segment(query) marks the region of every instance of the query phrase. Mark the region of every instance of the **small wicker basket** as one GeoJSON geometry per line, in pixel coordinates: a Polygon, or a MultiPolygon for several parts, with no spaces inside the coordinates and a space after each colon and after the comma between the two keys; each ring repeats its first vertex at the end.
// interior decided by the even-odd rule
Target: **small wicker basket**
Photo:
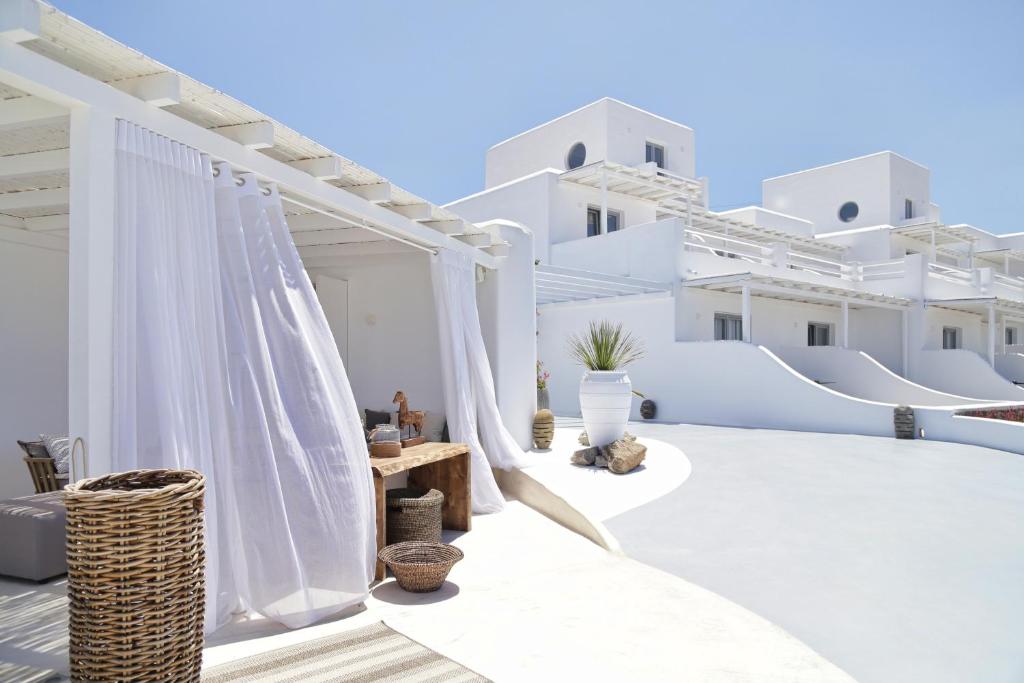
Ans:
{"type": "Polygon", "coordinates": [[[82,480],[66,487],[69,624],[70,673],[73,681],[199,681],[203,646],[205,552],[204,548],[203,503],[205,477],[194,470],[138,470],[82,480]]]}
{"type": "Polygon", "coordinates": [[[443,584],[453,565],[463,559],[464,555],[457,547],[441,543],[434,543],[411,541],[386,546],[379,551],[378,558],[387,565],[394,575],[400,587],[408,592],[430,592],[438,590],[443,584]]]}
{"type": "Polygon", "coordinates": [[[442,510],[444,499],[443,493],[433,488],[426,492],[415,488],[390,489],[386,493],[386,537],[388,543],[398,543],[409,541],[440,542],[442,535],[442,510]]]}

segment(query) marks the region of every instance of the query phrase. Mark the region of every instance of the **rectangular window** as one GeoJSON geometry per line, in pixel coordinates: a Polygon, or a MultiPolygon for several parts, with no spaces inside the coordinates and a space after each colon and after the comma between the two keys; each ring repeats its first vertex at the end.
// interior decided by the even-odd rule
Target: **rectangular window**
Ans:
{"type": "Polygon", "coordinates": [[[621,212],[609,210],[607,218],[607,231],[610,233],[619,230],[621,226],[621,212]]]}
{"type": "Polygon", "coordinates": [[[810,322],[809,321],[807,331],[807,346],[832,346],[832,328],[831,324],[810,322]]]}
{"type": "Polygon", "coordinates": [[[954,327],[943,327],[942,334],[942,349],[960,349],[962,341],[962,332],[960,328],[954,327]]]}
{"type": "Polygon", "coordinates": [[[600,235],[600,209],[594,208],[587,208],[587,236],[590,237],[600,235]]]}
{"type": "MultiPolygon", "coordinates": [[[[587,237],[597,236],[601,234],[601,213],[599,207],[588,207],[587,212],[587,237]]],[[[617,231],[621,228],[622,220],[622,214],[618,211],[614,211],[609,209],[607,219],[607,230],[609,233],[617,231]]]]}
{"type": "Polygon", "coordinates": [[[911,219],[914,217],[913,212],[913,203],[911,199],[905,199],[905,219],[911,219]]]}
{"type": "Polygon", "coordinates": [[[1005,327],[1005,345],[1018,345],[1018,329],[1014,327],[1005,327]]]}
{"type": "Polygon", "coordinates": [[[742,341],[743,337],[742,320],[741,316],[731,314],[715,313],[714,320],[714,337],[716,341],[729,340],[735,340],[742,341]]]}
{"type": "Polygon", "coordinates": [[[658,168],[665,168],[665,151],[663,146],[650,142],[646,142],[646,162],[654,162],[658,168]]]}

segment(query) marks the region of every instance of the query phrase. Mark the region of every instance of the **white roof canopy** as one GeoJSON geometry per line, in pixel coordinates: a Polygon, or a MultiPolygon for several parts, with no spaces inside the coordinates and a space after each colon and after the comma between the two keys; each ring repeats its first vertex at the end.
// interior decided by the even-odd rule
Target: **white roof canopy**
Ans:
{"type": "Polygon", "coordinates": [[[799,246],[805,251],[817,255],[836,257],[844,252],[846,247],[783,231],[755,225],[710,211],[705,206],[705,187],[703,181],[674,175],[649,163],[636,168],[609,161],[599,161],[560,174],[560,180],[599,190],[604,186],[605,191],[655,203],[659,214],[687,218],[695,229],[768,244],[782,242],[799,246]]]}
{"type": "Polygon", "coordinates": [[[431,249],[443,247],[470,254],[479,264],[494,268],[507,246],[452,212],[424,200],[247,105],[114,40],[50,6],[33,0],[17,0],[19,26],[6,27],[0,51],[0,229],[27,231],[36,240],[67,242],[69,201],[69,109],[79,103],[93,106],[199,149],[241,171],[255,172],[262,181],[277,183],[286,204],[290,225],[303,258],[345,253],[368,253],[372,248],[405,248],[394,241],[431,249]],[[215,133],[220,141],[207,145],[213,138],[197,134],[197,130],[215,133]]]}
{"type": "Polygon", "coordinates": [[[886,295],[787,278],[743,272],[683,280],[682,286],[731,293],[740,294],[745,287],[749,287],[751,295],[769,298],[813,304],[833,306],[838,306],[845,302],[852,308],[874,307],[894,309],[905,309],[913,302],[907,298],[886,295]]]}
{"type": "Polygon", "coordinates": [[[641,295],[669,295],[673,289],[670,284],[588,271],[545,265],[538,265],[535,270],[536,298],[538,305],[575,301],[641,295]]]}
{"type": "Polygon", "coordinates": [[[925,303],[926,307],[939,308],[961,312],[982,315],[986,315],[990,307],[994,308],[994,312],[1008,318],[1024,320],[1024,302],[993,296],[988,297],[973,297],[942,299],[928,299],[925,303]]]}

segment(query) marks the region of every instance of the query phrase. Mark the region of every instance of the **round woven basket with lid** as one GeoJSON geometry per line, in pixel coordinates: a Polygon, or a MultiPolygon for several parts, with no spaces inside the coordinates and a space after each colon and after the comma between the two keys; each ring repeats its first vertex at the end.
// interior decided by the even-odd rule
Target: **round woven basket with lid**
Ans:
{"type": "Polygon", "coordinates": [[[442,509],[444,501],[443,493],[435,489],[425,491],[414,488],[389,489],[386,493],[386,537],[389,544],[411,541],[440,542],[442,537],[442,509]]]}
{"type": "Polygon", "coordinates": [[[199,681],[202,656],[205,595],[203,508],[205,477],[194,470],[138,470],[82,480],[66,487],[70,673],[74,681],[199,681]]]}

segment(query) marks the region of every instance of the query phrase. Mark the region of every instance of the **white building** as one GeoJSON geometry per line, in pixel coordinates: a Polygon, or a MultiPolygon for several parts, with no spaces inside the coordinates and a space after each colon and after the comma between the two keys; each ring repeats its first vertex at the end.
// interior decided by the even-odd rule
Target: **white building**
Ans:
{"type": "Polygon", "coordinates": [[[485,190],[446,206],[473,221],[507,218],[525,224],[535,233],[537,258],[538,356],[551,370],[552,406],[557,412],[576,413],[579,369],[572,366],[565,351],[566,337],[595,318],[618,320],[647,343],[649,356],[629,369],[635,387],[657,401],[660,419],[707,423],[891,434],[891,406],[904,403],[920,407],[918,419],[930,437],[978,441],[950,407],[978,402],[1024,400],[1024,391],[1012,382],[1024,379],[1024,357],[1017,353],[1024,310],[1024,272],[1019,244],[1024,235],[996,236],[970,226],[945,226],[930,195],[929,170],[889,151],[763,181],[763,205],[715,213],[708,208],[708,180],[695,177],[695,133],[689,128],[607,97],[498,144],[487,151],[485,190]]]}

